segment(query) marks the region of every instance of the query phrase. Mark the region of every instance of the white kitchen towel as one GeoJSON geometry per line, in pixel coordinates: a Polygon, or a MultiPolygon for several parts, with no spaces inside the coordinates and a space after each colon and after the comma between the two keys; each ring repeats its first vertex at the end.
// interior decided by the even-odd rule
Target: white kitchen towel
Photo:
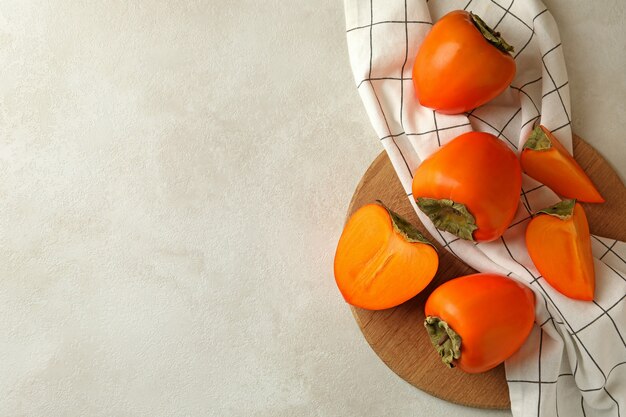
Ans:
{"type": "Polygon", "coordinates": [[[348,49],[357,88],[375,130],[391,161],[414,208],[429,231],[441,244],[476,270],[504,274],[527,284],[536,294],[536,325],[522,349],[505,363],[513,415],[518,417],[539,416],[626,416],[626,244],[596,236],[592,237],[596,274],[596,299],[592,302],[574,301],[555,291],[538,273],[525,249],[524,232],[532,212],[546,207],[560,200],[546,187],[525,176],[517,215],[503,237],[495,242],[475,244],[437,230],[415,205],[410,193],[413,172],[422,161],[438,148],[460,134],[472,130],[490,132],[505,142],[517,153],[534,125],[539,122],[549,128],[568,149],[572,151],[571,115],[567,74],[556,22],[541,1],[531,0],[345,0],[348,49]],[[466,114],[442,115],[421,106],[415,98],[411,75],[413,61],[422,40],[429,31],[433,22],[454,9],[465,9],[478,15],[489,25],[500,32],[508,43],[514,46],[517,71],[513,84],[493,101],[466,114]]]}

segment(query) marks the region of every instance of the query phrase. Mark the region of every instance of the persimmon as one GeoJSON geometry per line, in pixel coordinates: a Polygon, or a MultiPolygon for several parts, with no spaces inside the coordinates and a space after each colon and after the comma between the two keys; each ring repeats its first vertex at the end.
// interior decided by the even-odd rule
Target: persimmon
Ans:
{"type": "Polygon", "coordinates": [[[412,187],[413,196],[416,200],[418,206],[433,222],[436,227],[468,240],[491,241],[500,237],[514,218],[519,202],[522,181],[520,164],[516,155],[500,140],[488,133],[480,132],[468,132],[457,137],[422,162],[415,172],[412,187]]]}
{"type": "Polygon", "coordinates": [[[381,204],[368,204],[356,211],[348,221],[339,240],[334,261],[334,272],[337,285],[345,300],[352,305],[371,310],[387,309],[398,305],[415,296],[430,283],[438,268],[438,256],[434,247],[422,236],[418,230],[407,221],[381,204]]]}
{"type": "Polygon", "coordinates": [[[516,73],[516,64],[510,53],[514,50],[499,34],[490,28],[475,14],[461,10],[457,10],[449,13],[440,19],[432,28],[423,41],[416,56],[412,74],[416,95],[421,104],[445,114],[456,114],[465,112],[486,103],[496,97],[510,85],[516,73]]]}
{"type": "Polygon", "coordinates": [[[450,367],[457,366],[467,373],[477,373],[486,371],[500,364],[519,349],[531,331],[535,317],[534,310],[534,294],[529,288],[507,277],[494,274],[482,273],[456,278],[446,282],[434,290],[426,301],[425,308],[426,319],[424,323],[433,345],[441,357],[443,363],[450,367]]]}
{"type": "Polygon", "coordinates": [[[547,186],[557,194],[568,199],[574,199],[585,202],[596,203],[606,202],[584,171],[564,147],[550,131],[540,124],[530,134],[523,148],[521,155],[521,165],[524,172],[531,177],[547,186]]]}
{"type": "Polygon", "coordinates": [[[589,227],[583,207],[572,198],[540,211],[529,223],[526,230],[526,245],[530,256],[535,266],[549,284],[555,289],[564,295],[574,299],[591,301],[594,297],[595,281],[594,262],[592,253],[589,227]]]}

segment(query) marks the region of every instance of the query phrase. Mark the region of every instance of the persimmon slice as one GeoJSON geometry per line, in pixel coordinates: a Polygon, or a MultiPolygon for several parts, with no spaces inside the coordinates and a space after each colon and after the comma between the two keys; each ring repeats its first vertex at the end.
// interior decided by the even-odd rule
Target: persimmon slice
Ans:
{"type": "Polygon", "coordinates": [[[530,221],[526,231],[526,243],[529,254],[533,262],[546,281],[555,289],[564,295],[574,299],[590,301],[594,299],[595,281],[594,264],[591,246],[589,227],[584,210],[581,205],[573,200],[565,200],[555,205],[542,211],[530,221]]]}
{"type": "Polygon", "coordinates": [[[521,165],[524,172],[531,177],[547,186],[557,194],[568,199],[576,199],[580,201],[594,203],[601,203],[605,201],[584,171],[564,147],[548,129],[540,124],[532,131],[523,148],[521,155],[521,165]]]}
{"type": "Polygon", "coordinates": [[[347,223],[339,240],[334,261],[334,272],[337,285],[344,298],[349,304],[371,310],[378,310],[394,307],[408,300],[416,295],[430,283],[438,268],[438,255],[433,246],[408,222],[381,204],[368,204],[354,213],[347,223]]]}

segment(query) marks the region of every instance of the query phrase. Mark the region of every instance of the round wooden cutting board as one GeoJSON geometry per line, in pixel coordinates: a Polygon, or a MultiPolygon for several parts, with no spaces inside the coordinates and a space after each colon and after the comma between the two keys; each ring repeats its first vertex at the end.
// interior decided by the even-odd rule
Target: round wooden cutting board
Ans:
{"type": "MultiPolygon", "coordinates": [[[[387,366],[402,378],[419,389],[442,399],[467,406],[498,409],[510,409],[509,395],[503,365],[483,374],[467,374],[457,369],[449,369],[444,366],[430,343],[422,324],[424,320],[423,305],[431,291],[443,282],[455,277],[475,272],[436,243],[440,259],[439,271],[429,286],[416,297],[395,308],[379,311],[371,311],[352,307],[353,314],[368,343],[387,366]]],[[[626,241],[626,216],[623,211],[626,206],[626,188],[608,163],[587,143],[574,136],[574,157],[587,173],[607,201],[603,204],[584,204],[592,234],[626,241]]],[[[364,175],[356,189],[349,207],[348,217],[363,205],[379,200],[417,226],[431,242],[436,242],[423,227],[409,202],[386,154],[382,152],[373,162],[364,175]]]]}

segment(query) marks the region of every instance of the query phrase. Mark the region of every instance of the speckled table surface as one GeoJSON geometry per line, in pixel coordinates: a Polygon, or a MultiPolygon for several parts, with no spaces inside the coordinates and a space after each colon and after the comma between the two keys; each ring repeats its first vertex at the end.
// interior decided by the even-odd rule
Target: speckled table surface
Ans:
{"type": "MultiPolygon", "coordinates": [[[[98,2],[42,1],[16,2],[0,0],[0,213],[0,416],[446,416],[507,416],[507,412],[488,412],[451,405],[414,389],[389,371],[369,348],[334,285],[331,263],[349,199],[362,173],[381,149],[354,87],[346,51],[342,1],[240,1],[98,2]]],[[[574,131],[593,144],[626,180],[625,40],[624,1],[545,0],[560,27],[570,79],[574,131]]]]}

